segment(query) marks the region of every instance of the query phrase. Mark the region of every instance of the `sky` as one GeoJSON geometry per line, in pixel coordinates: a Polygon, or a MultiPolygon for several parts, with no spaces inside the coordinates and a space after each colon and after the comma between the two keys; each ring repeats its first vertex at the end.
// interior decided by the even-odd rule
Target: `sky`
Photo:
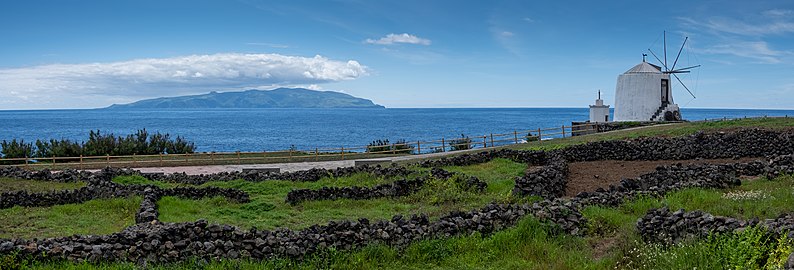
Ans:
{"type": "MultiPolygon", "coordinates": [[[[408,107],[584,107],[593,103],[599,89],[606,104],[613,104],[617,76],[640,62],[649,49],[663,59],[664,30],[667,34],[667,59],[672,63],[686,36],[688,38],[676,67],[702,66],[679,76],[697,98],[693,98],[679,83],[673,84],[674,100],[683,108],[794,108],[794,1],[476,1],[380,0],[293,1],[221,0],[51,1],[4,1],[0,8],[0,110],[96,108],[148,98],[283,87],[296,87],[344,92],[391,108],[408,107]]],[[[659,64],[651,54],[647,61],[659,64]]]]}

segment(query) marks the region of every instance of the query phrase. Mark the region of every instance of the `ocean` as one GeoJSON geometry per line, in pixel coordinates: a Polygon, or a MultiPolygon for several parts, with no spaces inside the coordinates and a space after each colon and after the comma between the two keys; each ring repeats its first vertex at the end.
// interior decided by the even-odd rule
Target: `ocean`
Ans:
{"type": "MultiPolygon", "coordinates": [[[[138,129],[146,128],[150,133],[156,131],[182,136],[195,143],[198,152],[266,151],[284,150],[294,146],[297,150],[365,146],[374,140],[388,139],[392,142],[402,139],[410,142],[457,138],[462,134],[473,137],[494,133],[511,133],[515,130],[526,130],[570,125],[572,121],[586,121],[590,111],[586,108],[389,108],[385,109],[256,109],[146,110],[46,110],[0,111],[0,140],[22,139],[26,141],[57,139],[86,140],[90,130],[99,130],[105,133],[114,133],[118,136],[133,133],[138,129]]],[[[701,120],[706,118],[770,116],[794,116],[794,110],[712,109],[682,109],[682,116],[688,120],[701,120]]]]}

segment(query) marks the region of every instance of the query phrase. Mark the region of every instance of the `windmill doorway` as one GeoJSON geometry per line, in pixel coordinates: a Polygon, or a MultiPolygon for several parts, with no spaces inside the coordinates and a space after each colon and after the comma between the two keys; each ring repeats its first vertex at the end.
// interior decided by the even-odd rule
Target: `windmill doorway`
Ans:
{"type": "Polygon", "coordinates": [[[661,79],[661,103],[664,104],[669,104],[669,92],[670,94],[669,87],[669,79],[661,79]]]}

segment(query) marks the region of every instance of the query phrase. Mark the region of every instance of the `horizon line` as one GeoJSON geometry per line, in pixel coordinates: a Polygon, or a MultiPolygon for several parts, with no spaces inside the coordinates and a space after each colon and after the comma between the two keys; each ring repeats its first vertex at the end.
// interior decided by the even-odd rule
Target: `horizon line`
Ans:
{"type": "MultiPolygon", "coordinates": [[[[114,109],[117,110],[209,110],[236,109],[240,110],[261,109],[354,109],[352,110],[361,109],[588,109],[587,107],[555,106],[511,107],[491,107],[487,106],[481,107],[398,107],[387,107],[382,104],[383,108],[304,108],[300,107],[294,108],[155,108],[121,109],[114,109]]],[[[97,108],[50,108],[28,109],[4,109],[0,108],[0,112],[23,111],[52,111],[83,110],[98,110],[109,109],[109,107],[101,107],[97,108]]],[[[746,108],[724,107],[687,107],[682,109],[706,109],[729,110],[765,110],[788,111],[794,111],[794,108],[746,108]]]]}

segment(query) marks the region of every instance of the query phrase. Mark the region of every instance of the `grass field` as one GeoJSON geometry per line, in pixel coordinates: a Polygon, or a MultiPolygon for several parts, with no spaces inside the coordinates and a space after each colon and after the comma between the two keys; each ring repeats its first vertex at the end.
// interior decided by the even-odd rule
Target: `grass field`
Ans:
{"type": "Polygon", "coordinates": [[[405,197],[358,200],[308,201],[293,206],[285,203],[286,194],[293,189],[317,189],[324,186],[372,186],[389,182],[395,180],[376,177],[364,173],[338,178],[327,177],[315,182],[268,181],[260,182],[233,181],[229,182],[211,182],[204,185],[238,189],[248,192],[251,196],[251,202],[244,204],[232,203],[221,197],[198,200],[186,200],[170,197],[162,198],[158,204],[160,211],[160,220],[167,222],[192,221],[203,217],[209,221],[235,225],[246,228],[254,226],[260,229],[272,229],[278,227],[297,229],[332,220],[365,218],[374,219],[387,219],[396,214],[416,214],[425,213],[432,217],[436,217],[454,210],[467,210],[479,207],[492,201],[505,201],[518,200],[510,195],[515,176],[523,175],[526,165],[503,159],[499,159],[484,164],[462,167],[448,168],[453,171],[478,171],[481,179],[489,184],[489,188],[482,193],[461,190],[444,182],[426,185],[420,192],[405,197]],[[498,169],[497,173],[489,173],[485,168],[498,169]]]}
{"type": "MultiPolygon", "coordinates": [[[[154,268],[215,269],[427,269],[689,269],[761,268],[774,265],[758,265],[760,250],[769,256],[772,263],[783,263],[794,247],[790,238],[772,244],[758,239],[759,230],[749,229],[743,232],[681,243],[670,247],[642,243],[635,227],[636,221],[650,209],[666,206],[672,209],[703,210],[712,214],[742,218],[773,218],[782,213],[794,212],[794,176],[783,176],[773,179],[744,179],[741,186],[726,190],[688,189],[672,192],[661,198],[641,197],[613,208],[592,206],[583,209],[583,215],[588,219],[587,236],[581,237],[553,233],[552,229],[531,217],[524,218],[517,226],[489,235],[474,234],[444,239],[423,240],[402,249],[375,245],[352,251],[329,250],[302,261],[278,259],[263,261],[218,261],[207,263],[189,261],[181,264],[163,265],[154,268]]],[[[325,178],[317,182],[268,181],[256,183],[241,181],[211,182],[204,185],[237,188],[251,193],[251,202],[244,204],[230,202],[220,197],[200,200],[189,200],[167,197],[159,200],[160,219],[167,222],[192,221],[201,218],[214,222],[266,229],[285,227],[296,229],[331,220],[360,218],[385,219],[394,214],[428,213],[433,218],[453,210],[477,208],[489,202],[523,202],[533,198],[516,198],[511,195],[514,178],[523,174],[528,166],[503,159],[497,159],[488,163],[444,169],[478,177],[490,185],[483,194],[460,190],[444,183],[432,183],[414,195],[397,198],[305,202],[294,206],[284,203],[285,195],[292,188],[318,188],[322,186],[370,186],[390,182],[396,178],[380,178],[365,174],[336,178],[325,178]]],[[[16,208],[0,210],[0,237],[30,237],[61,236],[77,233],[103,234],[113,232],[131,224],[139,198],[109,200],[96,200],[81,204],[41,208],[16,208]],[[74,222],[87,219],[94,222],[74,222]]],[[[752,126],[772,128],[794,127],[794,118],[768,118],[668,125],[523,144],[509,147],[523,149],[554,149],[591,141],[652,136],[681,136],[704,130],[708,131],[752,126]]],[[[32,268],[57,269],[133,269],[136,265],[120,263],[93,265],[65,262],[29,264],[32,268]]],[[[130,184],[151,183],[168,187],[174,184],[152,182],[140,177],[121,177],[114,181],[130,184]]]]}
{"type": "Polygon", "coordinates": [[[16,207],[0,210],[0,238],[41,238],[67,236],[75,234],[108,234],[119,231],[135,223],[134,218],[141,201],[138,197],[122,199],[101,199],[93,200],[80,204],[72,204],[47,207],[16,207]]]}
{"type": "Polygon", "coordinates": [[[21,191],[36,192],[45,192],[59,190],[63,190],[76,189],[85,186],[85,182],[77,182],[65,183],[45,181],[34,181],[17,179],[7,178],[0,178],[0,193],[5,192],[21,191]]]}

